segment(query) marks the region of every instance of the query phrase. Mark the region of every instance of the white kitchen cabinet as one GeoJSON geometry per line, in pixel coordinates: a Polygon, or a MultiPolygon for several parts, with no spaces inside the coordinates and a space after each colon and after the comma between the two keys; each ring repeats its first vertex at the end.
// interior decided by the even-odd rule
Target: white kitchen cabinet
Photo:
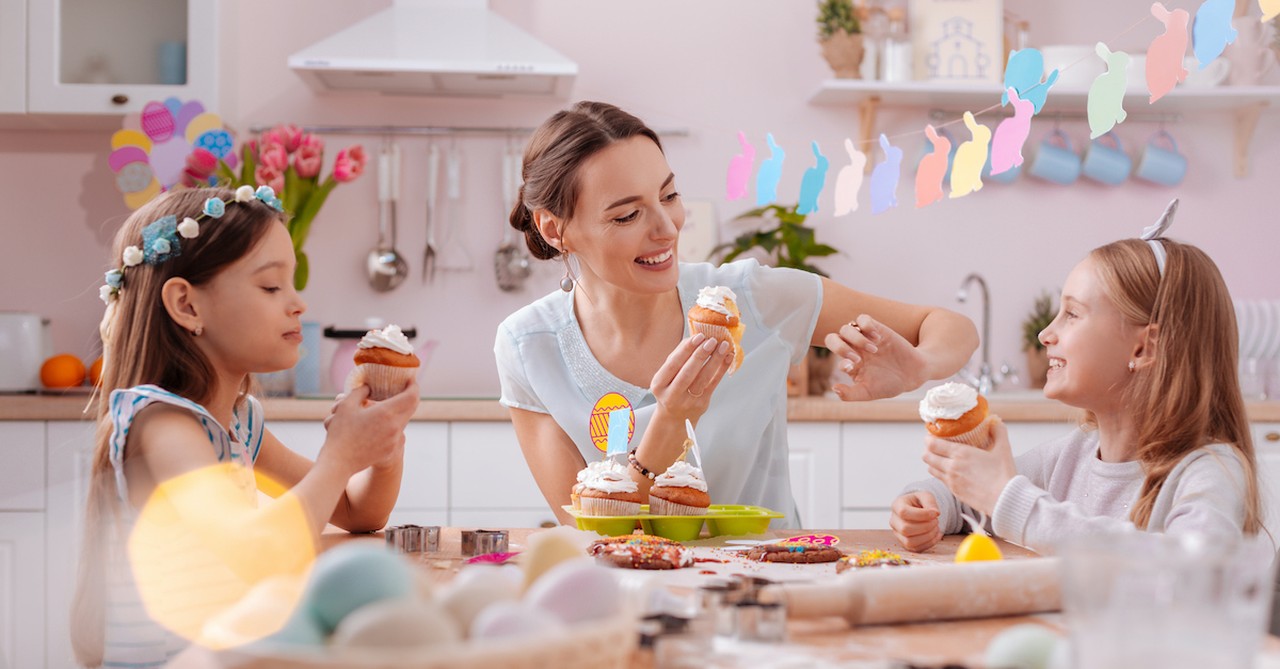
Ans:
{"type": "Polygon", "coordinates": [[[77,666],[70,648],[69,619],[84,528],[83,520],[92,466],[96,421],[55,421],[48,423],[46,434],[47,482],[47,505],[43,529],[46,551],[45,569],[47,586],[44,642],[48,669],[70,669],[77,666]]]}
{"type": "Polygon", "coordinates": [[[449,524],[456,527],[472,529],[513,527],[526,528],[556,527],[559,523],[551,509],[544,504],[541,509],[459,509],[451,510],[449,524]]]}
{"type": "MultiPolygon", "coordinates": [[[[201,0],[28,0],[26,4],[26,112],[36,114],[121,114],[140,111],[146,102],[174,97],[183,101],[200,100],[208,110],[217,110],[218,3],[201,0]]],[[[16,16],[21,0],[0,0],[0,5],[16,16]]],[[[0,27],[0,44],[7,44],[11,27],[0,27]]],[[[6,109],[15,102],[4,100],[6,109]]]]}
{"type": "Polygon", "coordinates": [[[26,112],[26,72],[27,68],[26,51],[26,0],[0,0],[0,114],[26,112]]]}
{"type": "Polygon", "coordinates": [[[0,511],[43,511],[45,507],[45,458],[44,454],[45,432],[45,423],[37,421],[0,422],[0,443],[5,447],[5,464],[0,470],[0,511]]]}
{"type": "Polygon", "coordinates": [[[797,505],[802,527],[816,529],[837,529],[841,527],[840,474],[840,429],[837,423],[792,423],[787,426],[789,449],[789,467],[792,491],[797,505]]]}
{"type": "Polygon", "coordinates": [[[552,513],[541,493],[521,451],[512,423],[505,421],[487,422],[457,422],[450,425],[450,455],[449,470],[451,523],[462,512],[490,510],[522,511],[552,513]]]}
{"type": "Polygon", "coordinates": [[[0,512],[0,665],[13,668],[44,667],[45,575],[44,514],[40,512],[0,512]]]}

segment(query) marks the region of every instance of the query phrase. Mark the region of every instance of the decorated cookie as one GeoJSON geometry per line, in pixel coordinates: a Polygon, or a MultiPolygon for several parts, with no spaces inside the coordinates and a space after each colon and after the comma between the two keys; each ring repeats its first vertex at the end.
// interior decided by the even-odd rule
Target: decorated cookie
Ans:
{"type": "Polygon", "coordinates": [[[615,567],[651,570],[662,570],[683,568],[693,563],[692,553],[680,543],[661,537],[649,535],[625,535],[598,540],[588,547],[588,553],[603,563],[615,567]]]}
{"type": "Polygon", "coordinates": [[[857,555],[847,555],[840,558],[836,565],[837,573],[856,568],[905,566],[911,563],[899,554],[879,549],[861,550],[857,555]]]}
{"type": "Polygon", "coordinates": [[[746,556],[750,559],[766,562],[797,563],[825,563],[837,561],[845,554],[841,551],[833,547],[802,542],[785,541],[783,542],[760,545],[749,550],[746,556]]]}

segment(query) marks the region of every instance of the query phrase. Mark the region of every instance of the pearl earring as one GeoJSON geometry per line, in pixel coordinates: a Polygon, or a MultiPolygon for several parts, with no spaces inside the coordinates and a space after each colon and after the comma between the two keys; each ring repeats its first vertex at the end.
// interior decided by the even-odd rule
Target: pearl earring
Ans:
{"type": "Polygon", "coordinates": [[[196,337],[200,336],[203,332],[202,326],[198,326],[193,330],[191,332],[192,336],[196,336],[196,337]]]}
{"type": "Polygon", "coordinates": [[[1135,372],[1136,368],[1136,362],[1132,360],[1128,362],[1128,369],[1130,373],[1131,373],[1135,372]]]}
{"type": "Polygon", "coordinates": [[[560,287],[562,291],[567,293],[572,291],[574,284],[573,278],[571,277],[569,261],[567,252],[564,253],[565,275],[560,282],[560,287]]]}

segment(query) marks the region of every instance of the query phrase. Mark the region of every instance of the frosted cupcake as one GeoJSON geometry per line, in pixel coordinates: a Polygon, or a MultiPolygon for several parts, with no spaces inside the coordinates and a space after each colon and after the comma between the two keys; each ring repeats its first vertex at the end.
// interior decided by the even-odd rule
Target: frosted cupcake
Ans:
{"type": "Polygon", "coordinates": [[[655,515],[705,515],[710,504],[707,485],[702,470],[682,460],[677,460],[662,474],[655,479],[649,493],[649,512],[655,515]]]}
{"type": "Polygon", "coordinates": [[[989,449],[992,444],[989,421],[995,418],[989,412],[986,399],[970,386],[959,383],[946,383],[929,390],[919,404],[919,413],[929,432],[939,438],[971,445],[984,450],[989,449]]]}
{"type": "Polygon", "coordinates": [[[734,364],[727,373],[735,371],[743,362],[744,354],[741,342],[745,327],[741,321],[739,309],[736,304],[736,295],[729,287],[719,286],[711,286],[700,289],[695,305],[691,307],[687,315],[691,333],[700,332],[709,338],[713,338],[719,341],[730,341],[734,347],[735,357],[734,364]]]}
{"type": "Polygon", "coordinates": [[[362,382],[370,388],[370,399],[377,401],[383,400],[402,392],[416,376],[420,363],[407,338],[397,325],[389,325],[381,330],[371,330],[361,339],[354,357],[355,366],[354,378],[347,385],[354,386],[362,382]]]}
{"type": "Polygon", "coordinates": [[[585,486],[585,482],[590,478],[599,476],[602,471],[613,470],[619,475],[625,477],[626,473],[625,468],[618,462],[608,459],[590,463],[576,474],[576,484],[571,488],[571,505],[576,510],[581,510],[581,493],[585,486]]]}
{"type": "Polygon", "coordinates": [[[581,484],[581,489],[578,495],[582,514],[588,516],[625,516],[638,514],[642,498],[638,485],[628,474],[623,466],[613,467],[601,467],[598,472],[587,474],[581,484]]]}

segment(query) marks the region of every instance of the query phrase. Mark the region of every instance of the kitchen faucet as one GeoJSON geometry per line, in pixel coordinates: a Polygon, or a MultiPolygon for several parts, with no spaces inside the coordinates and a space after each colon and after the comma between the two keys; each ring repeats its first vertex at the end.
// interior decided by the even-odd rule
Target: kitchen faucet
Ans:
{"type": "Polygon", "coordinates": [[[990,316],[990,300],[988,287],[984,278],[976,273],[970,273],[963,281],[957,293],[957,300],[962,303],[966,302],[969,296],[969,284],[976,282],[981,290],[982,304],[981,362],[977,376],[966,370],[962,370],[956,374],[971,385],[975,386],[980,394],[987,395],[994,391],[998,383],[1007,378],[1016,380],[1016,376],[1009,365],[1002,364],[998,373],[998,380],[992,373],[989,354],[990,316]]]}

